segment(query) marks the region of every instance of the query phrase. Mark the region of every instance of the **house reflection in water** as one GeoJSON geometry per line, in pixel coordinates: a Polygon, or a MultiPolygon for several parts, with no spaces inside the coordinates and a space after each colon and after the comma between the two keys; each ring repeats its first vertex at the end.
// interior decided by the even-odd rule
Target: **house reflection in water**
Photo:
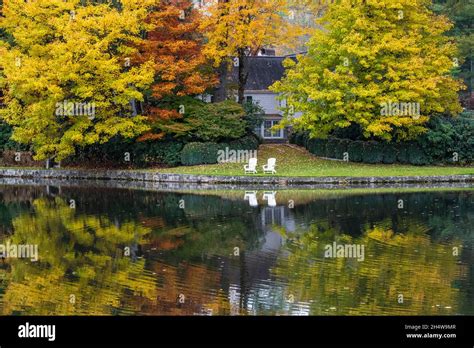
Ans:
{"type": "Polygon", "coordinates": [[[253,207],[258,207],[259,210],[256,217],[256,224],[262,232],[261,241],[258,248],[241,252],[237,266],[228,264],[222,277],[228,281],[228,298],[231,305],[230,315],[236,315],[244,313],[254,315],[274,311],[278,308],[284,313],[292,312],[296,309],[299,314],[307,314],[306,310],[302,310],[297,303],[292,304],[287,301],[288,297],[283,283],[274,279],[271,270],[276,264],[277,260],[281,255],[282,247],[285,241],[283,235],[278,230],[295,231],[296,224],[293,211],[282,201],[277,203],[277,191],[266,191],[262,193],[246,191],[244,199],[253,207]]]}

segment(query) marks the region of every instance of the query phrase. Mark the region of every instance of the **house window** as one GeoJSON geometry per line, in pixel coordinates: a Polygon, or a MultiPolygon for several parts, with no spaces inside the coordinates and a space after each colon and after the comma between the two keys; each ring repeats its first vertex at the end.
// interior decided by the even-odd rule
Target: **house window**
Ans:
{"type": "Polygon", "coordinates": [[[280,98],[278,101],[278,104],[280,108],[285,108],[286,106],[286,99],[281,100],[280,98]]]}
{"type": "Polygon", "coordinates": [[[279,123],[279,120],[266,120],[263,122],[262,133],[262,137],[266,139],[276,139],[283,138],[283,129],[273,130],[271,128],[279,123]]]}

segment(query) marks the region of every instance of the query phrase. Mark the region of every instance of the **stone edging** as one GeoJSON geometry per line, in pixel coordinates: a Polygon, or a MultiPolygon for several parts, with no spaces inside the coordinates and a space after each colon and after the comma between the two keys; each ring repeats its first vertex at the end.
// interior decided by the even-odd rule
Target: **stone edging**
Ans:
{"type": "Polygon", "coordinates": [[[93,170],[59,169],[24,169],[6,168],[0,170],[0,177],[17,178],[69,179],[106,180],[129,181],[144,181],[168,183],[222,184],[258,184],[267,185],[294,186],[310,184],[337,184],[341,185],[356,184],[365,184],[406,183],[469,183],[474,182],[474,175],[423,176],[411,176],[403,177],[399,176],[379,177],[271,177],[249,176],[220,176],[158,173],[150,171],[112,170],[93,170]]]}

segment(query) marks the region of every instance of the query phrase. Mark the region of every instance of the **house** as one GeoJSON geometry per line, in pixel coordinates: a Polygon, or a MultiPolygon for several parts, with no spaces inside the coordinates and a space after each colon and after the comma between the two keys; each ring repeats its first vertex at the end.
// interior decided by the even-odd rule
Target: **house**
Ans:
{"type": "MultiPolygon", "coordinates": [[[[272,128],[282,120],[283,114],[281,108],[286,106],[285,101],[277,98],[278,94],[268,89],[276,82],[283,78],[285,70],[283,63],[286,58],[296,59],[296,55],[278,56],[274,55],[274,50],[267,49],[257,56],[247,57],[247,63],[246,64],[248,75],[244,93],[244,98],[248,101],[259,104],[264,109],[263,121],[261,125],[255,129],[255,133],[261,137],[266,142],[271,142],[275,143],[282,142],[287,142],[290,128],[276,130],[272,128]]],[[[237,78],[237,68],[235,68],[233,73],[230,78],[235,85],[237,78]]],[[[297,113],[294,117],[298,117],[297,113]]]]}
{"type": "MultiPolygon", "coordinates": [[[[271,49],[263,49],[259,55],[247,57],[246,68],[248,75],[244,93],[245,100],[257,103],[264,109],[263,121],[261,125],[255,129],[255,133],[261,137],[266,143],[272,143],[287,142],[291,128],[287,127],[283,129],[276,130],[272,128],[281,121],[283,116],[281,109],[285,107],[285,100],[278,100],[278,94],[270,90],[270,86],[284,77],[285,69],[283,65],[283,61],[288,58],[293,59],[297,59],[295,54],[283,56],[275,56],[275,50],[271,49]]],[[[234,67],[233,71],[227,76],[226,90],[227,97],[237,100],[238,68],[234,67]]],[[[205,102],[214,102],[213,95],[206,94],[198,97],[205,102]]],[[[215,89],[222,91],[224,87],[220,85],[215,89]]],[[[300,113],[296,113],[293,117],[299,117],[300,113]]]]}
{"type": "Polygon", "coordinates": [[[287,142],[289,129],[272,130],[272,127],[278,124],[282,118],[282,112],[280,108],[285,106],[284,102],[277,99],[278,94],[269,90],[270,86],[280,79],[284,76],[284,68],[282,63],[287,57],[270,56],[262,55],[263,56],[248,57],[247,66],[248,76],[244,94],[245,99],[254,103],[258,103],[264,110],[263,121],[261,125],[254,130],[265,142],[287,142]]]}

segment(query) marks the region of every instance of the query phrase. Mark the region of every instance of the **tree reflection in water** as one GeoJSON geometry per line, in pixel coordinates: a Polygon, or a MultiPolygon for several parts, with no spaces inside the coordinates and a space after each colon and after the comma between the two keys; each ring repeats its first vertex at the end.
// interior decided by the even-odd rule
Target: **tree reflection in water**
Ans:
{"type": "Polygon", "coordinates": [[[134,314],[157,315],[274,315],[304,315],[473,314],[473,215],[472,190],[391,193],[283,191],[272,194],[270,205],[268,196],[256,192],[251,205],[243,192],[219,192],[215,194],[154,192],[111,189],[65,188],[53,195],[40,187],[2,187],[0,208],[0,243],[38,244],[40,262],[9,258],[0,263],[0,310],[2,314],[65,315],[115,315],[134,314]],[[332,243],[365,245],[365,261],[346,258],[324,258],[324,246],[332,243]],[[399,209],[397,201],[404,200],[404,209],[399,209]],[[459,248],[459,255],[453,255],[453,248],[459,248]],[[184,210],[180,208],[180,200],[185,202],[184,210]],[[71,198],[77,206],[71,209],[71,198]]]}

